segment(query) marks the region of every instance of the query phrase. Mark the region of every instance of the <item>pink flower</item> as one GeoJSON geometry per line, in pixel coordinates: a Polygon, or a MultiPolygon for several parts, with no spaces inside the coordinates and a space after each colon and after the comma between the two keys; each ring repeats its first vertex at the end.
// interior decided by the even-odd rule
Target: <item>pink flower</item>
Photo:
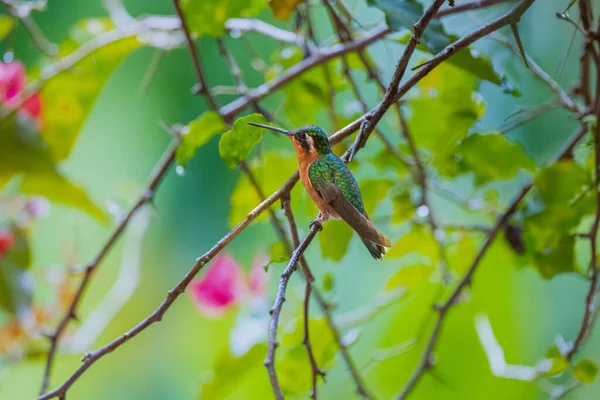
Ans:
{"type": "MultiPolygon", "coordinates": [[[[25,89],[27,83],[26,78],[25,68],[21,62],[4,63],[0,62],[0,104],[11,107],[17,105],[20,93],[25,89]]],[[[40,123],[41,109],[41,102],[39,94],[35,93],[25,100],[19,111],[22,114],[27,116],[38,124],[40,123]]]]}
{"type": "Polygon", "coordinates": [[[190,295],[201,313],[211,317],[219,317],[243,300],[249,298],[264,297],[266,293],[266,285],[268,276],[260,264],[255,264],[248,278],[241,267],[230,256],[224,255],[216,258],[204,276],[192,282],[190,286],[190,295]]]}
{"type": "Polygon", "coordinates": [[[2,257],[5,253],[9,251],[12,246],[14,245],[15,239],[13,234],[9,231],[0,231],[0,257],[2,257]]]}

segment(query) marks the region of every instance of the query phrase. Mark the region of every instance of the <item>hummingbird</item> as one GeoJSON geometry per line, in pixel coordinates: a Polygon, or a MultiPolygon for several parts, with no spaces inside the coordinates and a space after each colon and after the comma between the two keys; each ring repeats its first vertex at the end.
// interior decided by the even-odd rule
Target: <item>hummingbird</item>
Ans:
{"type": "Polygon", "coordinates": [[[297,154],[300,178],[309,196],[316,204],[319,210],[316,222],[321,223],[327,221],[330,216],[334,218],[340,217],[357,233],[371,255],[375,260],[381,260],[386,248],[392,247],[390,239],[376,229],[368,217],[363,203],[361,191],[355,178],[342,159],[333,153],[327,135],[319,126],[307,125],[290,131],[280,128],[248,121],[248,124],[273,131],[287,136],[291,139],[297,154]]]}

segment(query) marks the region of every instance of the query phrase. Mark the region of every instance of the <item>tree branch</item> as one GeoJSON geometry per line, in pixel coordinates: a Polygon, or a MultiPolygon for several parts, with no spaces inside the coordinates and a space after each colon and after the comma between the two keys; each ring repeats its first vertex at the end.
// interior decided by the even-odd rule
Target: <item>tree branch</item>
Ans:
{"type": "Polygon", "coordinates": [[[435,18],[441,18],[463,12],[482,9],[483,8],[491,7],[497,5],[508,2],[513,2],[516,0],[475,0],[461,5],[456,5],[452,7],[446,7],[439,10],[435,16],[435,18]]]}
{"type": "Polygon", "coordinates": [[[157,165],[148,185],[134,205],[120,222],[94,259],[89,263],[85,269],[83,277],[66,312],[55,329],[51,334],[47,335],[50,340],[50,346],[46,360],[46,363],[41,386],[40,395],[44,394],[48,387],[54,361],[60,340],[67,326],[71,320],[77,319],[77,309],[94,272],[110,251],[121,235],[135,214],[146,204],[152,201],[154,194],[160,183],[168,171],[175,158],[175,151],[179,142],[177,137],[165,152],[163,156],[157,165]]]}

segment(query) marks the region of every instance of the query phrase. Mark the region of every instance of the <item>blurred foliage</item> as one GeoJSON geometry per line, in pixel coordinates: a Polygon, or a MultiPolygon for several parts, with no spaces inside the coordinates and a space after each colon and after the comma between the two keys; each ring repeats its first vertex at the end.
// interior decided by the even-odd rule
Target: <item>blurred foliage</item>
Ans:
{"type": "MultiPolygon", "coordinates": [[[[373,137],[352,164],[368,215],[395,241],[382,264],[375,264],[343,220],[328,221],[305,255],[349,349],[375,398],[395,398],[417,364],[436,315],[433,305],[446,298],[474,260],[498,214],[530,180],[533,187],[482,261],[476,276],[453,305],[436,348],[433,375],[448,385],[424,376],[413,396],[424,399],[533,398],[540,394],[536,385],[500,378],[491,371],[473,321],[476,314],[489,313],[497,339],[511,364],[550,365],[541,378],[553,385],[582,384],[571,398],[594,398],[598,395],[596,346],[592,340],[572,361],[566,355],[564,337],[577,337],[588,284],[589,246],[582,237],[596,214],[592,136],[595,120],[588,120],[590,133],[572,155],[550,165],[546,162],[573,129],[571,117],[547,115],[509,135],[497,127],[518,108],[547,99],[515,55],[486,42],[463,49],[428,74],[404,98],[400,107],[428,175],[423,188],[396,112],[391,110],[378,126],[387,139],[386,146],[373,137]],[[433,230],[429,218],[439,222],[433,230]]],[[[41,333],[57,323],[73,296],[72,267],[94,258],[134,198],[166,138],[155,125],[158,120],[185,122],[172,128],[182,139],[176,151],[177,174],[168,174],[155,199],[161,218],[153,223],[144,252],[143,277],[132,278],[140,290],[102,332],[96,347],[123,333],[150,312],[191,263],[268,196],[281,187],[298,168],[292,145],[286,138],[247,124],[254,122],[293,127],[312,123],[339,129],[363,114],[347,74],[357,81],[368,110],[383,97],[356,53],[310,68],[260,102],[268,113],[239,115],[230,125],[188,90],[196,81],[185,50],[148,37],[164,31],[141,23],[135,35],[124,35],[114,9],[111,18],[88,18],[99,13],[92,5],[66,11],[50,3],[46,11],[32,14],[60,49],[56,58],[41,54],[33,46],[23,24],[6,15],[0,16],[0,34],[6,66],[22,58],[29,82],[40,83],[39,92],[29,94],[24,77],[0,76],[0,365],[0,397],[21,399],[38,394],[30,376],[39,376],[44,362],[39,358],[41,333]],[[39,116],[14,108],[22,94],[40,96],[39,116]],[[46,221],[31,207],[34,194],[52,202],[52,214],[46,221]],[[98,40],[98,47],[63,72],[58,59],[76,56],[98,40]],[[157,63],[148,63],[148,46],[160,52],[157,63]],[[242,162],[253,174],[238,173],[242,162]],[[134,93],[142,79],[147,90],[134,93]]],[[[92,369],[72,389],[76,398],[179,398],[228,399],[268,398],[272,393],[264,365],[268,313],[280,272],[290,256],[270,224],[272,217],[266,211],[226,249],[242,260],[258,259],[259,275],[236,272],[229,282],[245,281],[233,307],[218,317],[194,308],[190,299],[177,300],[181,308],[169,310],[169,323],[158,326],[92,369]]],[[[306,34],[305,1],[181,0],[193,38],[198,40],[203,67],[219,107],[232,100],[232,72],[216,54],[214,39],[229,34],[230,51],[242,69],[239,75],[251,88],[276,78],[309,57],[310,47],[225,28],[229,18],[257,18],[298,35],[306,34]]],[[[397,34],[364,54],[386,81],[428,2],[416,0],[361,0],[345,3],[352,18],[339,14],[360,35],[364,24],[384,20],[397,34]]],[[[280,324],[276,368],[285,396],[306,399],[311,389],[311,369],[304,342],[303,283],[292,278],[280,324]]],[[[326,319],[311,302],[310,337],[317,364],[329,374],[318,390],[322,398],[354,398],[355,392],[326,319]]],[[[480,23],[465,19],[433,19],[417,47],[416,67],[480,23]]],[[[88,317],[122,277],[121,265],[109,254],[90,287],[81,314],[88,317]]],[[[567,31],[528,30],[526,21],[519,24],[526,47],[543,53],[541,44],[568,45],[567,31]]],[[[291,203],[301,236],[318,210],[298,184],[291,192],[291,203]]],[[[316,42],[329,46],[337,42],[326,7],[310,4],[316,42]]],[[[171,5],[131,1],[131,15],[174,14],[171,5]]],[[[65,353],[58,356],[54,385],[69,375],[80,360],[65,353]]],[[[564,9],[562,2],[533,6],[526,16],[564,9]]],[[[175,20],[157,18],[169,30],[168,43],[179,33],[167,26],[175,20]]],[[[287,226],[279,202],[269,210],[287,226]]],[[[219,303],[225,286],[218,283],[211,293],[219,303]]],[[[348,139],[336,147],[336,153],[351,146],[348,139]]],[[[123,261],[130,250],[123,244],[123,261]]],[[[566,88],[566,78],[555,77],[566,88]]],[[[579,62],[574,56],[567,68],[579,62]]]]}

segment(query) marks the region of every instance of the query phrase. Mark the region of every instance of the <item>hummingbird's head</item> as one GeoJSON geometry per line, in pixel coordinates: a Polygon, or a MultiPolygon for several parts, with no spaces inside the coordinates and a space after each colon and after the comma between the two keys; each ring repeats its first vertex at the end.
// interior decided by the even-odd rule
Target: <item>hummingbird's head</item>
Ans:
{"type": "Polygon", "coordinates": [[[306,125],[290,131],[271,126],[250,122],[247,124],[268,129],[283,134],[289,137],[292,141],[296,150],[298,157],[315,156],[319,156],[327,154],[331,152],[331,149],[328,138],[324,131],[319,127],[312,125],[306,125]]]}

